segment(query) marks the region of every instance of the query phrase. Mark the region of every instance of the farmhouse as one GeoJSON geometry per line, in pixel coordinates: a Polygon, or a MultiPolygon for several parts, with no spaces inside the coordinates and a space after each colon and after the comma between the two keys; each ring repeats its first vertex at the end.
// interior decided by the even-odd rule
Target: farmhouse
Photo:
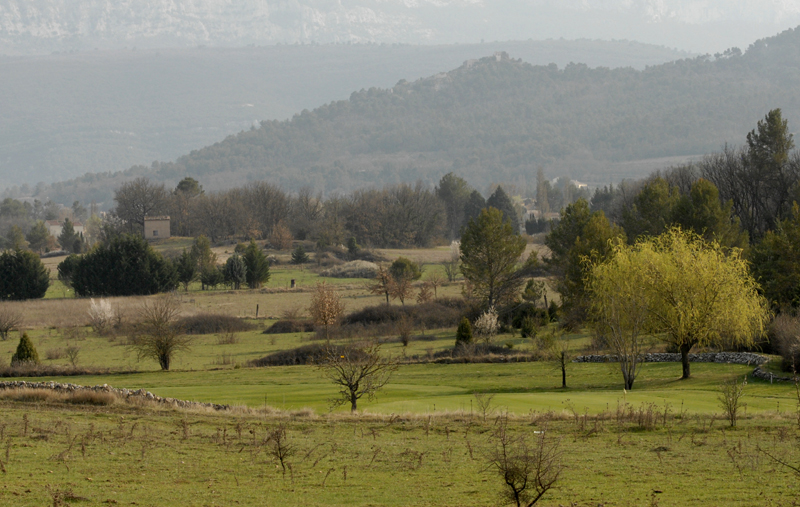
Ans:
{"type": "MultiPolygon", "coordinates": [[[[64,221],[54,220],[47,220],[45,223],[51,236],[56,237],[60,236],[63,230],[64,221]]],[[[76,221],[72,222],[72,223],[75,234],[84,234],[84,226],[81,222],[76,221]]]]}
{"type": "Polygon", "coordinates": [[[169,238],[170,236],[170,216],[157,216],[155,217],[145,217],[144,222],[144,238],[147,240],[153,240],[169,238]]]}

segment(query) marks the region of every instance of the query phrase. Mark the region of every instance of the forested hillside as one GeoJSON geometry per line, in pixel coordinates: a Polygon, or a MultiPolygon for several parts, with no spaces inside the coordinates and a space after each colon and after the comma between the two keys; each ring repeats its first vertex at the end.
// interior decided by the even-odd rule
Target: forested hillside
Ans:
{"type": "Polygon", "coordinates": [[[461,65],[465,60],[504,51],[531,64],[583,62],[591,66],[642,68],[691,55],[666,48],[627,41],[551,40],[429,46],[360,44],[302,45],[277,45],[265,47],[95,51],[0,59],[0,191],[7,186],[61,181],[95,172],[121,171],[139,163],[149,165],[153,161],[172,161],[194,149],[211,144],[264,120],[287,119],[297,112],[349,97],[355,89],[392,86],[402,79],[414,80],[461,65]]]}
{"type": "MultiPolygon", "coordinates": [[[[171,182],[190,175],[212,188],[263,178],[290,190],[306,185],[331,193],[368,185],[421,179],[432,183],[452,169],[478,187],[496,181],[527,183],[540,165],[549,173],[565,173],[591,183],[606,183],[611,179],[643,175],[640,166],[629,162],[666,157],[686,157],[719,150],[725,142],[742,142],[741,135],[769,110],[779,106],[792,125],[800,114],[800,30],[789,30],[775,37],[758,41],[743,53],[736,49],[720,55],[675,61],[643,70],[592,68],[583,65],[533,66],[501,54],[468,63],[452,71],[413,82],[401,82],[389,89],[371,89],[353,93],[349,100],[330,103],[313,111],[305,111],[286,121],[272,121],[177,159],[176,163],[156,164],[152,169],[133,168],[128,175],[143,174],[171,182]]],[[[109,180],[92,176],[56,186],[53,199],[70,200],[89,184],[109,190],[120,183],[121,175],[109,180]]]]}

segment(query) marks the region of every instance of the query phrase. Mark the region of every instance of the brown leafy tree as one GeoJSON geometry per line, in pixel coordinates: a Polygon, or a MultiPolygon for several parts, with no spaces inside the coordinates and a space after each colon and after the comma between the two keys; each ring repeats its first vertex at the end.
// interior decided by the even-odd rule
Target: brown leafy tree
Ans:
{"type": "Polygon", "coordinates": [[[324,327],[326,340],[329,340],[329,328],[333,326],[338,325],[345,310],[345,306],[335,288],[323,282],[317,284],[316,288],[312,296],[312,300],[309,307],[309,311],[315,324],[324,327]]]}

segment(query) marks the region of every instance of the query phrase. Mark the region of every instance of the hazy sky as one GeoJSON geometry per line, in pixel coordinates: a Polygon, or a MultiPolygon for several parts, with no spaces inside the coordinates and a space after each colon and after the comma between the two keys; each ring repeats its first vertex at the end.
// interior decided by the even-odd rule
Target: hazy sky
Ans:
{"type": "Polygon", "coordinates": [[[209,46],[288,43],[372,42],[425,44],[558,38],[625,39],[662,45],[700,53],[712,53],[736,46],[744,49],[755,40],[800,25],[800,0],[265,0],[12,0],[0,0],[0,53],[47,53],[56,50],[132,47],[209,46]]]}

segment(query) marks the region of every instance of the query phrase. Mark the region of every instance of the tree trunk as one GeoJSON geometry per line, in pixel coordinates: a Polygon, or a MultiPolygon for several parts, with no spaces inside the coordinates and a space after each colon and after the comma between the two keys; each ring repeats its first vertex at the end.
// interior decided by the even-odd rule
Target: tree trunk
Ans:
{"type": "Polygon", "coordinates": [[[357,408],[357,397],[355,392],[351,392],[350,398],[351,404],[351,412],[356,412],[357,408]]]}
{"type": "Polygon", "coordinates": [[[690,379],[690,372],[689,353],[694,343],[685,343],[681,344],[680,348],[682,367],[682,375],[681,379],[690,379]]]}
{"type": "Polygon", "coordinates": [[[565,357],[565,353],[561,351],[561,360],[562,382],[562,388],[567,388],[566,379],[566,370],[565,357]]]}
{"type": "Polygon", "coordinates": [[[167,371],[169,370],[170,364],[170,356],[165,354],[162,354],[159,358],[159,362],[162,370],[167,371]]]}

